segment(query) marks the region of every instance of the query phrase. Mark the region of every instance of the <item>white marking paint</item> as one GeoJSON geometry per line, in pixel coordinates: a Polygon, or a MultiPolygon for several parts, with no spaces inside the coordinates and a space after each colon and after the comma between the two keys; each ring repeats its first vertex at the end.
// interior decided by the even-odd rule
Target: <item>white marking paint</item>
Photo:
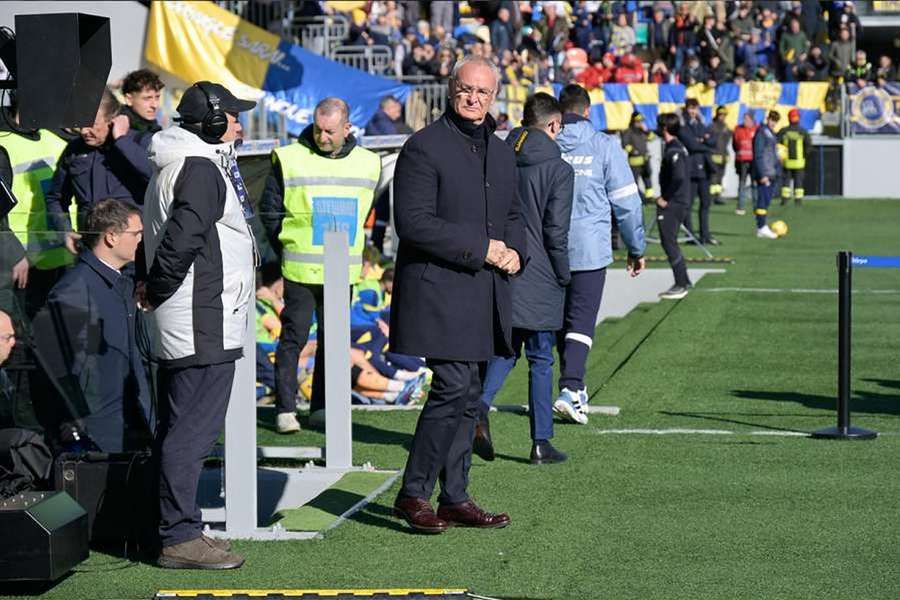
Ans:
{"type": "Polygon", "coordinates": [[[594,432],[600,435],[739,435],[762,436],[789,437],[807,437],[811,434],[805,432],[777,430],[761,430],[739,431],[712,429],[673,428],[661,429],[637,429],[594,429],[594,432]]]}
{"type": "MultiPolygon", "coordinates": [[[[717,288],[699,288],[694,291],[718,293],[725,292],[748,293],[785,293],[808,294],[830,294],[837,295],[838,289],[795,288],[754,288],[732,287],[721,287],[717,288]]],[[[900,290],[894,289],[860,289],[852,291],[853,294],[876,294],[895,295],[900,294],[900,290]]]]}

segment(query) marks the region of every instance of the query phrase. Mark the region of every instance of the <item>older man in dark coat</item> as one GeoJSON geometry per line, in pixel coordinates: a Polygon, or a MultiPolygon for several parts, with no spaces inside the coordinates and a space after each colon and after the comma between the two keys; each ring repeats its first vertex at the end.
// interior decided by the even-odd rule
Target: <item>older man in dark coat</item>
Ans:
{"type": "Polygon", "coordinates": [[[517,194],[515,156],[511,148],[493,134],[495,122],[487,112],[498,90],[500,73],[490,62],[471,56],[456,63],[449,84],[451,107],[442,118],[410,137],[398,158],[395,175],[395,220],[399,241],[391,316],[391,347],[394,352],[425,357],[434,374],[431,391],[418,422],[396,507],[396,513],[418,531],[440,533],[452,525],[492,528],[508,525],[508,515],[486,513],[469,499],[467,490],[473,438],[486,362],[496,355],[511,355],[512,314],[509,279],[524,266],[525,244],[517,194]],[[441,482],[438,513],[434,513],[430,499],[437,479],[441,482]]]}
{"type": "Polygon", "coordinates": [[[548,93],[538,93],[525,100],[523,128],[512,131],[506,142],[516,151],[522,212],[525,225],[529,268],[513,282],[513,343],[516,357],[496,357],[490,361],[485,377],[480,420],[477,427],[473,451],[486,460],[493,460],[494,453],[488,425],[488,411],[523,347],[529,364],[529,414],[533,444],[530,459],[533,464],[559,463],[568,458],[550,443],[553,433],[553,348],[557,331],[562,329],[566,290],[571,278],[568,253],[568,235],[571,217],[575,174],[572,166],[562,159],[560,147],[554,141],[562,128],[562,112],[558,101],[548,93]]]}

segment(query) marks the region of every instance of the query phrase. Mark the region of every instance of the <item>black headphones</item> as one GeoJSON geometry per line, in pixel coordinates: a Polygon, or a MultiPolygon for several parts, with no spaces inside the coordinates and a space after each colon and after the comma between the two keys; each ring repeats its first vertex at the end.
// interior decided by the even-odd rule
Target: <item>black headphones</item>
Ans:
{"type": "Polygon", "coordinates": [[[196,85],[204,94],[207,100],[208,110],[201,123],[201,130],[204,135],[217,139],[222,137],[228,129],[228,121],[226,113],[220,108],[220,100],[215,93],[207,89],[206,82],[197,82],[196,85]]]}

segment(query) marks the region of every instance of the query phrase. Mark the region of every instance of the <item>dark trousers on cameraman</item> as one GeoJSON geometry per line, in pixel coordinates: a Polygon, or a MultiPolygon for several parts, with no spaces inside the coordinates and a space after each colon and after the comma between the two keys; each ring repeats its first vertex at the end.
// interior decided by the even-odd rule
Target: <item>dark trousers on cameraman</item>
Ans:
{"type": "Polygon", "coordinates": [[[160,417],[155,447],[159,471],[159,501],[160,515],[159,534],[162,547],[171,546],[198,538],[202,532],[201,512],[197,501],[198,487],[203,465],[222,431],[235,372],[235,363],[178,368],[161,367],[159,371],[160,417]]]}
{"type": "Polygon", "coordinates": [[[685,214],[689,207],[683,204],[670,202],[665,208],[657,208],[657,220],[661,243],[673,272],[676,286],[687,287],[691,285],[684,258],[678,243],[678,233],[685,214]]]}
{"type": "Polygon", "coordinates": [[[282,327],[281,337],[275,355],[276,385],[276,401],[278,413],[296,413],[296,400],[298,388],[297,371],[301,350],[307,343],[314,313],[317,322],[315,363],[312,386],[311,412],[324,408],[324,286],[299,283],[284,279],[284,307],[280,315],[282,327]]]}

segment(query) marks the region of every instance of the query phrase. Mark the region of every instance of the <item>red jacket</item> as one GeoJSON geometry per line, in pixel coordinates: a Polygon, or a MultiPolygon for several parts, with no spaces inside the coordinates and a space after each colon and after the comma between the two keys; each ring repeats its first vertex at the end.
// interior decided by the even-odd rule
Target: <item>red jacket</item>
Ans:
{"type": "Polygon", "coordinates": [[[733,134],[732,143],[735,154],[735,162],[751,162],[753,158],[753,138],[755,133],[759,126],[755,124],[752,128],[748,128],[743,125],[739,125],[735,129],[733,134]]]}
{"type": "Polygon", "coordinates": [[[620,60],[620,65],[615,72],[615,83],[642,83],[644,79],[644,71],[642,63],[637,57],[632,54],[624,55],[620,60]]]}
{"type": "Polygon", "coordinates": [[[576,81],[587,89],[592,89],[600,86],[602,83],[606,83],[612,79],[612,70],[598,65],[586,68],[575,77],[576,81]]]}

